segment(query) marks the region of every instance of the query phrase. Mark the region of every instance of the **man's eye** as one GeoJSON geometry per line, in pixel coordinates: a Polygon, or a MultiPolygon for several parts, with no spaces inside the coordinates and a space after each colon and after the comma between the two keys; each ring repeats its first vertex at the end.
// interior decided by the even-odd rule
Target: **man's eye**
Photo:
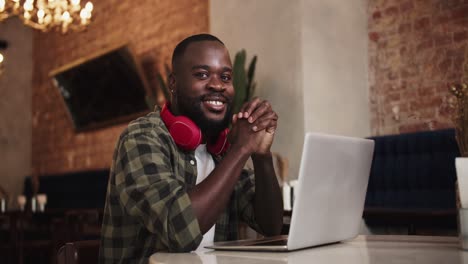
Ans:
{"type": "Polygon", "coordinates": [[[204,72],[198,72],[193,75],[196,77],[202,79],[204,79],[208,77],[208,74],[204,72]]]}
{"type": "Polygon", "coordinates": [[[233,78],[229,75],[222,75],[221,78],[223,81],[228,82],[233,78]]]}

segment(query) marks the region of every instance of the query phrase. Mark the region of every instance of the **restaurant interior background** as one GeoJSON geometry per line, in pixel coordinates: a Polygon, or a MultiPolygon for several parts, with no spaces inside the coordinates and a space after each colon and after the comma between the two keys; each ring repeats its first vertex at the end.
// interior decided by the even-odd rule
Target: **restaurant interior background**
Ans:
{"type": "Polygon", "coordinates": [[[461,82],[467,57],[468,23],[468,0],[358,0],[354,1],[332,0],[313,1],[249,0],[224,1],[220,0],[147,0],[134,1],[94,0],[93,20],[85,31],[62,34],[55,32],[44,33],[24,26],[18,18],[11,18],[0,24],[0,39],[8,41],[8,47],[1,51],[5,58],[5,71],[0,77],[0,152],[0,185],[10,194],[9,209],[17,209],[16,196],[23,193],[25,179],[32,175],[60,175],[77,172],[108,169],[111,163],[114,146],[126,122],[80,132],[75,131],[59,92],[53,84],[49,75],[52,70],[122,43],[130,45],[150,89],[156,92],[159,88],[157,73],[164,71],[164,64],[169,63],[173,47],[188,35],[205,32],[216,35],[226,44],[232,56],[241,49],[245,49],[249,58],[258,55],[256,76],[257,88],[255,95],[269,100],[279,115],[279,124],[273,150],[289,160],[288,181],[297,178],[303,138],[306,131],[312,131],[360,137],[381,136],[453,128],[451,103],[453,98],[446,85],[461,82]]]}

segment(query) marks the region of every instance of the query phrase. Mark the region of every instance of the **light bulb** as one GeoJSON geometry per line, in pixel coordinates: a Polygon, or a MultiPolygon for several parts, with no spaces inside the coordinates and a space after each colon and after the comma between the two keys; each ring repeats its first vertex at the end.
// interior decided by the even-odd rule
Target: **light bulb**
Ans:
{"type": "Polygon", "coordinates": [[[37,17],[40,19],[44,18],[45,14],[44,10],[40,9],[39,9],[37,13],[37,17]]]}
{"type": "Polygon", "coordinates": [[[44,18],[45,14],[44,10],[40,9],[37,12],[38,22],[39,24],[43,24],[44,22],[44,18]]]}
{"type": "Polygon", "coordinates": [[[32,11],[33,9],[33,5],[31,1],[26,1],[23,6],[24,8],[24,10],[28,11],[32,11]]]}
{"type": "Polygon", "coordinates": [[[2,64],[4,60],[4,56],[0,53],[0,64],[2,64]]]}
{"type": "Polygon", "coordinates": [[[74,5],[75,6],[80,4],[80,0],[71,0],[72,5],[74,5]]]}
{"type": "Polygon", "coordinates": [[[61,19],[63,20],[61,21],[65,21],[68,22],[70,19],[70,15],[68,11],[65,11],[62,15],[61,19]]]}
{"type": "Polygon", "coordinates": [[[29,12],[27,11],[25,11],[23,15],[24,19],[29,20],[30,20],[31,16],[29,12]]]}
{"type": "Polygon", "coordinates": [[[91,2],[87,2],[85,6],[85,9],[89,11],[90,14],[93,9],[93,4],[91,2]]]}
{"type": "Polygon", "coordinates": [[[87,14],[86,9],[82,9],[80,12],[80,16],[82,20],[87,18],[87,14]]]}

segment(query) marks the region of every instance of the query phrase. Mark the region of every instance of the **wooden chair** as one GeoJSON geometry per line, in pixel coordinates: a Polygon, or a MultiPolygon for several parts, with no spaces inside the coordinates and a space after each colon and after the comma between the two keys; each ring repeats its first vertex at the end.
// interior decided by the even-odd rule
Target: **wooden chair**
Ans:
{"type": "Polygon", "coordinates": [[[81,241],[69,242],[62,246],[59,250],[57,256],[57,264],[91,264],[98,263],[98,259],[99,251],[100,240],[85,240],[81,241]]]}
{"type": "Polygon", "coordinates": [[[102,214],[99,209],[76,209],[72,210],[68,210],[65,215],[65,225],[67,229],[66,232],[66,241],[72,241],[89,240],[98,239],[100,236],[101,222],[102,222],[101,218],[102,214]]]}

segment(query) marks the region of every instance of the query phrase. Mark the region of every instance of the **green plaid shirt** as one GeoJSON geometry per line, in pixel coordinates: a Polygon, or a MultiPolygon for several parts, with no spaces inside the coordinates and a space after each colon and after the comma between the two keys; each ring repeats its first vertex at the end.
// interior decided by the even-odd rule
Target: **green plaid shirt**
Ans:
{"type": "MultiPolygon", "coordinates": [[[[101,234],[100,263],[147,263],[150,255],[158,251],[183,252],[195,250],[203,238],[187,192],[196,185],[197,170],[194,152],[184,152],[177,147],[160,117],[159,110],[132,122],[120,137],[115,150],[109,180],[101,234]]],[[[253,204],[254,194],[254,177],[252,172],[244,170],[232,194],[228,205],[223,213],[216,222],[215,241],[236,240],[238,224],[241,219],[256,230],[259,230],[254,218],[253,204]]],[[[219,162],[219,156],[214,159],[219,162]]]]}

